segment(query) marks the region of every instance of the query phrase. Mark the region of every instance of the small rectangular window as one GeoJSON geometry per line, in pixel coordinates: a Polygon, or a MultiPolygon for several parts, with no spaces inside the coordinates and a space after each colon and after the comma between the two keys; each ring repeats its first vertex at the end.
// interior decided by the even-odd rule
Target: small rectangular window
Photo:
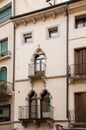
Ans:
{"type": "Polygon", "coordinates": [[[32,33],[27,33],[29,34],[24,34],[24,42],[27,43],[32,43],[33,42],[32,39],[32,33]]]}
{"type": "Polygon", "coordinates": [[[48,36],[49,38],[53,38],[58,37],[58,27],[52,27],[54,28],[49,28],[48,31],[48,36]]]}
{"type": "Polygon", "coordinates": [[[75,27],[78,28],[86,27],[86,15],[82,15],[84,16],[79,16],[75,18],[75,27]]]}

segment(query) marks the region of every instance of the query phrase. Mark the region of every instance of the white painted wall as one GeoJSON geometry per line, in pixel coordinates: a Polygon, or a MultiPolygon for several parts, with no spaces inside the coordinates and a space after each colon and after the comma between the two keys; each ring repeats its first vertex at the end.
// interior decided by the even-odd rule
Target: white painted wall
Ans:
{"type": "MultiPolygon", "coordinates": [[[[49,3],[49,2],[44,2],[46,1],[44,0],[31,0],[33,1],[27,0],[22,0],[22,2],[21,4],[21,0],[15,0],[16,2],[16,15],[24,13],[29,12],[43,8],[51,6],[49,3]]],[[[51,3],[53,6],[54,2],[55,1],[55,4],[58,4],[65,1],[60,0],[52,0],[50,2],[51,3]]]]}
{"type": "Polygon", "coordinates": [[[31,59],[33,54],[36,50],[38,47],[39,44],[40,46],[40,47],[44,52],[46,56],[46,76],[54,76],[65,75],[66,73],[66,36],[65,32],[66,28],[66,17],[62,15],[63,16],[59,16],[55,19],[51,19],[44,21],[46,22],[39,21],[35,24],[29,24],[26,26],[21,26],[17,28],[16,33],[16,80],[21,79],[28,78],[28,64],[32,63],[31,62],[31,59]],[[48,39],[47,36],[47,30],[49,27],[53,27],[54,26],[58,26],[59,28],[59,36],[56,38],[48,39]],[[23,42],[22,35],[25,33],[31,32],[32,30],[33,34],[33,43],[28,44],[24,44],[23,42]],[[64,22],[64,23],[62,22],[63,20],[64,22]]]}

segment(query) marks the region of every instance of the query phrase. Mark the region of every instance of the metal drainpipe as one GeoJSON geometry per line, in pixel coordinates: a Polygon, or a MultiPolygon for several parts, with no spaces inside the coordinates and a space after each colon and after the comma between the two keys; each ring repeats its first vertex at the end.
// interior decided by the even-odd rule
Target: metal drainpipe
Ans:
{"type": "MultiPolygon", "coordinates": [[[[13,48],[13,92],[15,89],[14,90],[15,82],[15,25],[13,25],[14,27],[13,32],[14,30],[13,35],[13,45],[14,43],[13,48]]],[[[15,16],[15,0],[13,0],[13,16],[15,16]]]]}
{"type": "Polygon", "coordinates": [[[66,116],[68,120],[69,114],[69,77],[68,66],[68,62],[69,54],[68,56],[69,50],[68,40],[69,34],[69,22],[68,9],[68,2],[66,5],[66,116]]]}

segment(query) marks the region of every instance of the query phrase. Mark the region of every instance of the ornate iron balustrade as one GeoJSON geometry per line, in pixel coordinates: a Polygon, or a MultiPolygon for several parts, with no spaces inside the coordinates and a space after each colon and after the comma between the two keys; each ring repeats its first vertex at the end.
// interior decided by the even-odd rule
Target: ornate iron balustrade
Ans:
{"type": "Polygon", "coordinates": [[[6,93],[12,94],[13,88],[13,84],[7,81],[0,81],[0,91],[2,91],[6,93]]]}
{"type": "Polygon", "coordinates": [[[38,105],[35,105],[31,106],[19,106],[19,119],[22,120],[29,120],[40,119],[38,120],[45,119],[53,119],[53,108],[54,110],[53,106],[44,106],[38,105]]]}
{"type": "Polygon", "coordinates": [[[86,63],[81,63],[83,64],[74,64],[69,66],[69,75],[72,76],[86,76],[86,63]]]}
{"type": "Polygon", "coordinates": [[[0,58],[7,56],[11,56],[11,52],[10,51],[6,51],[4,52],[0,52],[0,58]]]}
{"type": "Polygon", "coordinates": [[[29,64],[28,67],[28,75],[29,77],[34,76],[45,76],[46,66],[46,64],[42,62],[40,63],[33,64],[35,63],[31,64],[29,64]]]}
{"type": "Polygon", "coordinates": [[[69,113],[69,119],[70,123],[86,123],[86,110],[70,110],[69,113]]]}

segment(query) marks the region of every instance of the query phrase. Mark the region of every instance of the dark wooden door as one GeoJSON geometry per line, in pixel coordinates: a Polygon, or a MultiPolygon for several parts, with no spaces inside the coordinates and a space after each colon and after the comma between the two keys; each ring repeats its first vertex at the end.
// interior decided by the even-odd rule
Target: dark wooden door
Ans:
{"type": "Polygon", "coordinates": [[[75,52],[75,75],[86,75],[86,48],[82,48],[84,49],[76,49],[75,52]]]}
{"type": "Polygon", "coordinates": [[[85,122],[86,124],[86,93],[76,93],[75,96],[75,121],[78,122],[84,123],[85,122]]]}

